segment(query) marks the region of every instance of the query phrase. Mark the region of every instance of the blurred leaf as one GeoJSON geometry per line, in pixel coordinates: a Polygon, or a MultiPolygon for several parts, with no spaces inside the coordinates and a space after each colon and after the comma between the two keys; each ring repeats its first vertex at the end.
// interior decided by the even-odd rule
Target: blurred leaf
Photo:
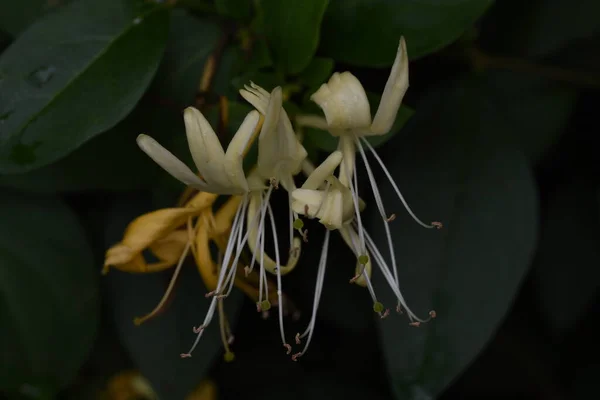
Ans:
{"type": "Polygon", "coordinates": [[[309,64],[317,49],[319,42],[321,23],[323,16],[330,0],[306,0],[299,2],[288,2],[277,0],[260,0],[259,4],[263,27],[268,42],[273,53],[275,63],[281,70],[291,74],[296,74],[300,72],[309,64]]]}
{"type": "Polygon", "coordinates": [[[335,62],[329,58],[316,57],[311,60],[309,65],[302,71],[298,77],[299,81],[307,86],[309,89],[314,91],[331,76],[335,62]]]}
{"type": "Polygon", "coordinates": [[[2,195],[0,238],[0,324],[2,328],[0,335],[2,345],[0,360],[0,389],[17,390],[23,394],[34,393],[49,387],[56,390],[70,383],[87,357],[94,341],[98,318],[97,272],[93,268],[93,256],[84,232],[74,214],[56,197],[36,197],[3,190],[2,195]]]}
{"type": "Polygon", "coordinates": [[[409,57],[414,59],[436,51],[458,39],[488,8],[493,0],[460,0],[446,1],[416,0],[332,0],[323,22],[323,31],[321,47],[322,53],[335,59],[349,64],[374,67],[385,67],[393,64],[400,38],[403,34],[406,38],[409,57]]]}
{"type": "Polygon", "coordinates": [[[215,5],[217,10],[220,14],[234,18],[242,21],[250,19],[252,12],[252,4],[251,0],[215,0],[215,5]]]}
{"type": "MultiPolygon", "coordinates": [[[[410,308],[418,315],[426,317],[429,310],[436,310],[437,318],[417,329],[408,325],[407,315],[391,315],[380,323],[384,352],[392,384],[398,398],[407,399],[434,398],[469,365],[491,338],[509,308],[523,278],[528,270],[535,244],[537,225],[537,203],[533,177],[525,157],[501,145],[491,145],[481,138],[476,121],[466,118],[472,107],[468,100],[452,102],[445,94],[432,93],[430,104],[418,104],[420,111],[406,128],[407,140],[386,146],[381,155],[413,210],[424,222],[440,221],[445,225],[442,231],[424,229],[412,220],[389,185],[378,180],[382,197],[388,213],[395,213],[397,217],[390,225],[402,291],[410,308]]],[[[382,254],[387,254],[387,240],[377,208],[366,208],[365,221],[382,254]]],[[[373,281],[380,301],[393,310],[397,303],[381,273],[374,272],[373,281]]],[[[375,179],[385,179],[380,173],[375,179]]]]}
{"type": "Polygon", "coordinates": [[[504,11],[503,18],[505,23],[510,24],[511,30],[515,32],[510,35],[513,44],[521,54],[536,57],[548,56],[553,52],[567,46],[573,41],[587,38],[594,35],[600,34],[600,21],[598,17],[600,13],[600,2],[593,0],[580,0],[573,7],[565,7],[565,3],[560,0],[535,0],[525,3],[521,1],[504,2],[498,2],[499,10],[504,11]]]}
{"type": "Polygon", "coordinates": [[[580,179],[560,185],[553,194],[548,206],[546,222],[542,232],[534,273],[536,288],[535,293],[539,302],[541,315],[551,328],[551,332],[558,337],[568,332],[584,315],[600,288],[600,270],[595,260],[600,259],[600,235],[596,228],[600,223],[595,186],[593,182],[580,179]]]}
{"type": "MultiPolygon", "coordinates": [[[[184,266],[170,302],[159,316],[139,326],[133,325],[133,318],[151,311],[160,299],[167,287],[172,271],[162,273],[142,275],[125,274],[119,271],[111,271],[107,277],[107,296],[111,302],[118,333],[122,342],[142,374],[151,382],[152,386],[162,399],[182,399],[198,385],[218,355],[222,354],[217,313],[201,339],[191,358],[181,359],[180,354],[189,350],[196,336],[191,329],[195,326],[199,326],[203,320],[210,301],[203,296],[207,292],[194,265],[190,262],[184,266]]],[[[106,245],[109,246],[119,241],[127,224],[146,210],[147,197],[138,196],[124,199],[116,205],[107,218],[106,245]]],[[[225,301],[225,307],[230,323],[235,323],[239,307],[244,297],[235,289],[225,301]]]]}
{"type": "Polygon", "coordinates": [[[521,149],[534,161],[539,161],[549,147],[554,144],[565,129],[576,103],[578,96],[577,90],[530,75],[516,73],[509,71],[488,71],[469,82],[465,82],[465,92],[458,96],[473,96],[472,118],[479,120],[482,132],[494,143],[510,144],[521,149]]]}
{"type": "Polygon", "coordinates": [[[221,34],[219,26],[214,22],[204,18],[197,18],[182,10],[176,10],[172,13],[169,39],[163,60],[151,89],[155,93],[170,105],[180,109],[194,105],[196,97],[207,60],[216,47],[221,34]]]}
{"type": "Polygon", "coordinates": [[[181,115],[164,108],[142,101],[129,116],[105,133],[94,138],[66,157],[50,165],[22,174],[0,176],[0,186],[7,186],[35,192],[69,192],[93,190],[131,190],[150,187],[154,184],[157,173],[162,169],[137,147],[136,138],[141,133],[149,134],[159,141],[165,141],[178,131],[183,135],[179,125],[183,125],[181,115]]]}
{"type": "Polygon", "coordinates": [[[56,0],[52,1],[44,0],[22,0],[20,1],[5,1],[0,4],[0,28],[13,36],[17,36],[22,31],[30,25],[37,19],[45,15],[56,11],[72,1],[70,0],[56,0]]]}
{"type": "Polygon", "coordinates": [[[71,4],[59,11],[41,19],[20,36],[0,57],[0,120],[3,140],[0,146],[0,171],[7,173],[25,172],[48,164],[65,156],[88,140],[111,127],[128,114],[143,94],[158,66],[168,34],[168,12],[164,7],[141,1],[106,2],[98,0],[82,0],[71,4]]]}
{"type": "MultiPolygon", "coordinates": [[[[378,147],[385,143],[402,130],[402,128],[415,112],[407,106],[402,105],[397,114],[396,119],[390,130],[387,134],[380,136],[373,136],[366,138],[374,147],[378,147]]],[[[305,128],[305,141],[324,151],[329,152],[336,151],[338,144],[338,139],[327,132],[319,129],[311,128],[305,128]]],[[[378,106],[381,96],[370,92],[367,93],[367,94],[373,115],[378,106]]]]}

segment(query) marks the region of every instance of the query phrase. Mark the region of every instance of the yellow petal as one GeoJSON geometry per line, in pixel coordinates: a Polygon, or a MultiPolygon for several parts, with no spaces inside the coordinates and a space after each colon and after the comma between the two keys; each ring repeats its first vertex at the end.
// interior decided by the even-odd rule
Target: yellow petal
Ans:
{"type": "MultiPolygon", "coordinates": [[[[201,192],[188,202],[188,207],[162,209],[142,215],[130,223],[126,229],[122,241],[106,251],[103,273],[107,273],[111,266],[127,272],[152,272],[167,268],[173,264],[161,262],[154,265],[147,265],[141,253],[158,241],[165,238],[183,224],[191,217],[199,214],[205,209],[211,206],[217,195],[201,192]]],[[[181,254],[167,254],[169,250],[161,248],[163,260],[170,260],[177,257],[181,254]]],[[[167,248],[172,252],[178,249],[171,246],[167,248]]]]}
{"type": "Polygon", "coordinates": [[[197,388],[187,396],[186,396],[185,400],[217,400],[217,388],[215,384],[210,380],[203,380],[197,388]]]}

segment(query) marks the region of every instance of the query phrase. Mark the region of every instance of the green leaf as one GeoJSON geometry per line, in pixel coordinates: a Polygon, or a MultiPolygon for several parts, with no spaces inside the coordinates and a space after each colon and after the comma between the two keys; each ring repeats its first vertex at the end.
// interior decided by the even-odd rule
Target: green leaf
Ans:
{"type": "Polygon", "coordinates": [[[54,12],[68,4],[72,0],[47,1],[49,0],[22,0],[20,1],[8,1],[0,3],[0,28],[13,36],[16,36],[40,17],[50,13],[54,12]]]}
{"type": "Polygon", "coordinates": [[[162,55],[168,32],[168,13],[166,8],[139,0],[108,2],[97,0],[82,0],[71,4],[59,11],[41,19],[20,36],[0,57],[0,120],[3,138],[0,147],[0,173],[22,173],[48,164],[65,156],[88,140],[113,126],[129,113],[143,94],[155,72],[162,55]]]}
{"type": "Polygon", "coordinates": [[[397,49],[400,37],[405,35],[409,55],[411,59],[417,58],[439,50],[459,38],[491,4],[493,0],[457,0],[449,1],[413,0],[332,0],[324,19],[321,47],[323,54],[343,62],[356,65],[375,67],[384,67],[392,65],[397,49]]]}
{"type": "MultiPolygon", "coordinates": [[[[201,325],[210,301],[205,296],[206,290],[194,265],[191,261],[184,266],[173,296],[163,312],[155,318],[139,326],[133,325],[133,318],[151,311],[160,299],[167,287],[172,271],[154,274],[128,274],[113,270],[105,278],[108,282],[108,298],[112,305],[113,316],[120,339],[139,370],[151,383],[161,399],[183,399],[204,377],[217,356],[222,355],[218,316],[217,312],[210,326],[205,332],[191,358],[181,359],[180,354],[188,351],[196,336],[192,331],[192,327],[201,325]]],[[[107,219],[107,246],[119,241],[127,224],[143,212],[147,201],[147,197],[133,196],[122,200],[111,211],[107,219]]],[[[225,301],[225,308],[230,323],[234,323],[243,298],[239,291],[235,290],[225,301]]]]}
{"type": "Polygon", "coordinates": [[[302,71],[298,77],[298,80],[309,88],[313,92],[330,77],[333,71],[334,61],[329,58],[316,57],[311,60],[309,65],[302,71]]]}
{"type": "MultiPolygon", "coordinates": [[[[396,119],[389,132],[384,135],[367,137],[368,142],[375,147],[378,147],[385,143],[402,130],[402,128],[412,116],[416,112],[407,106],[402,105],[399,110],[396,119]]],[[[327,132],[316,128],[304,128],[305,141],[324,151],[329,152],[337,150],[338,144],[338,139],[327,132]]],[[[373,93],[367,93],[372,112],[377,109],[381,96],[373,93]]]]}
{"type": "Polygon", "coordinates": [[[35,391],[42,387],[50,387],[56,390],[70,383],[87,357],[94,341],[99,314],[97,275],[91,250],[87,243],[85,233],[72,211],[56,197],[44,196],[36,197],[3,190],[0,212],[0,300],[0,338],[2,359],[0,370],[0,387],[6,390],[35,391]]]}
{"type": "Polygon", "coordinates": [[[158,71],[156,79],[151,88],[152,93],[154,93],[170,106],[182,109],[194,105],[202,75],[208,58],[217,46],[221,33],[218,25],[214,22],[204,18],[197,18],[182,10],[175,10],[172,14],[169,38],[163,61],[158,71]]]}
{"type": "Polygon", "coordinates": [[[299,2],[288,2],[277,0],[260,0],[259,9],[264,31],[273,54],[274,60],[279,69],[290,74],[297,74],[307,67],[315,53],[319,43],[321,22],[330,0],[306,0],[299,2]]]}
{"type": "Polygon", "coordinates": [[[504,143],[521,149],[532,161],[537,162],[556,141],[566,128],[578,98],[578,91],[570,87],[558,84],[527,74],[521,74],[508,71],[489,71],[464,82],[464,91],[456,94],[454,101],[460,101],[459,96],[471,97],[472,105],[471,118],[476,119],[484,136],[493,143],[504,143]]]}
{"type": "Polygon", "coordinates": [[[153,186],[157,175],[161,169],[136,145],[136,137],[143,132],[149,134],[160,142],[171,140],[172,136],[178,133],[184,137],[182,114],[143,100],[129,116],[105,133],[94,138],[66,157],[50,165],[22,174],[0,176],[0,185],[38,193],[87,191],[94,190],[134,190],[153,186]]]}
{"type": "Polygon", "coordinates": [[[600,235],[596,228],[600,222],[595,184],[590,180],[578,178],[572,182],[561,184],[555,190],[549,202],[544,226],[542,232],[534,270],[535,294],[539,304],[540,314],[557,338],[569,332],[585,314],[588,308],[596,298],[600,273],[594,260],[600,259],[600,235]]]}
{"type": "Polygon", "coordinates": [[[251,0],[215,0],[215,5],[217,10],[219,14],[243,21],[250,19],[252,12],[252,5],[251,0]]]}
{"type": "MultiPolygon", "coordinates": [[[[393,142],[379,153],[413,210],[424,222],[441,221],[444,225],[443,230],[425,229],[414,222],[382,174],[375,175],[387,212],[396,214],[396,220],[390,223],[402,293],[410,308],[419,316],[426,317],[429,310],[435,309],[438,317],[418,328],[409,326],[407,316],[395,314],[396,301],[381,273],[376,270],[372,278],[379,300],[393,311],[380,325],[383,350],[393,388],[400,399],[434,398],[470,364],[490,339],[507,312],[530,265],[535,245],[537,225],[537,199],[532,173],[525,157],[517,151],[482,140],[476,121],[466,117],[471,109],[470,101],[450,103],[448,96],[432,93],[429,103],[419,104],[419,112],[411,122],[405,141],[397,145],[393,142]]],[[[383,255],[389,262],[386,234],[377,208],[371,205],[365,213],[366,225],[383,255]]]]}
{"type": "Polygon", "coordinates": [[[573,42],[585,39],[600,34],[600,24],[597,17],[600,13],[600,3],[595,0],[579,0],[576,7],[568,7],[560,0],[536,0],[524,3],[518,0],[498,2],[491,17],[495,26],[499,24],[505,25],[509,28],[503,38],[496,38],[504,41],[520,54],[532,57],[542,57],[550,55],[560,49],[568,46],[573,42]]]}

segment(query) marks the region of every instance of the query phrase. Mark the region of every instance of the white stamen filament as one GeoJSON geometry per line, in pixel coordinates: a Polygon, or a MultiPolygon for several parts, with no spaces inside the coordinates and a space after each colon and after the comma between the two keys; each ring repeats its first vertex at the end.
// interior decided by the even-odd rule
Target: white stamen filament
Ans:
{"type": "Polygon", "coordinates": [[[384,208],[382,199],[381,198],[375,178],[363,148],[358,138],[356,138],[356,142],[368,175],[371,188],[379,211],[383,221],[386,234],[394,277],[397,286],[399,283],[396,260],[392,237],[390,231],[388,217],[384,208]]]}
{"type": "Polygon", "coordinates": [[[306,330],[301,335],[297,335],[297,342],[308,335],[307,340],[302,351],[293,355],[292,359],[297,362],[297,358],[305,354],[310,344],[314,331],[318,307],[322,291],[326,269],[330,230],[326,230],[323,246],[318,268],[313,304],[311,319],[306,330]]]}
{"type": "Polygon", "coordinates": [[[276,228],[274,216],[270,205],[267,201],[267,208],[271,225],[272,232],[274,240],[275,256],[276,265],[277,287],[278,305],[279,321],[280,333],[283,346],[290,350],[290,348],[285,339],[285,333],[283,319],[283,306],[284,308],[282,296],[281,268],[276,228]]]}
{"type": "Polygon", "coordinates": [[[427,224],[421,221],[414,213],[411,209],[401,193],[398,187],[387,168],[385,166],[383,162],[369,142],[365,138],[361,138],[367,146],[378,162],[395,191],[397,195],[400,199],[407,211],[416,222],[422,226],[426,228],[439,228],[441,224],[437,223],[427,224]]]}

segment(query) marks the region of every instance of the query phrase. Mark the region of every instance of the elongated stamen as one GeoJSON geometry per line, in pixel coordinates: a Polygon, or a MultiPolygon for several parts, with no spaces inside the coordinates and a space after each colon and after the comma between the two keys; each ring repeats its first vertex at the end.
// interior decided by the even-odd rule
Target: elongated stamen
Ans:
{"type": "Polygon", "coordinates": [[[233,336],[231,333],[230,327],[225,314],[223,303],[223,299],[218,299],[218,309],[219,319],[220,333],[221,339],[225,352],[224,359],[227,361],[233,361],[235,353],[231,352],[230,345],[233,341],[233,336]]]}
{"type": "Polygon", "coordinates": [[[275,221],[271,206],[267,202],[267,208],[269,215],[274,242],[275,253],[277,284],[278,307],[279,317],[279,321],[280,333],[283,346],[287,349],[288,353],[292,351],[290,345],[286,342],[285,335],[283,319],[283,310],[284,306],[282,298],[281,264],[280,261],[276,228],[275,221]]]}
{"type": "MultiPolygon", "coordinates": [[[[212,297],[210,305],[202,325],[192,328],[197,335],[189,351],[180,355],[183,358],[191,357],[192,353],[198,344],[201,337],[205,329],[210,323],[214,314],[218,299],[220,299],[219,295],[222,291],[229,266],[235,269],[243,248],[236,248],[238,231],[241,225],[240,221],[243,217],[242,211],[245,209],[248,201],[248,195],[246,194],[237,209],[228,239],[227,245],[223,262],[220,270],[216,288],[212,293],[217,294],[212,297]],[[235,248],[235,256],[232,263],[230,263],[235,248]]],[[[242,240],[242,245],[247,241],[248,232],[242,240]]]]}
{"type": "Polygon", "coordinates": [[[368,175],[371,188],[379,211],[383,221],[386,234],[393,272],[396,285],[399,285],[396,260],[392,237],[389,226],[389,218],[386,213],[380,193],[378,189],[378,186],[364,150],[358,138],[356,138],[356,142],[368,175]]]}
{"type": "Polygon", "coordinates": [[[385,166],[383,162],[369,142],[365,138],[361,138],[362,140],[367,146],[378,162],[395,191],[397,195],[400,199],[407,211],[416,222],[422,226],[426,228],[436,228],[440,229],[443,225],[439,222],[432,222],[431,224],[427,224],[423,222],[416,216],[407,203],[400,191],[398,187],[387,168],[385,166]]]}
{"type": "Polygon", "coordinates": [[[310,344],[315,326],[316,317],[322,291],[324,281],[327,262],[327,258],[330,230],[326,230],[325,236],[320,259],[318,268],[312,312],[311,319],[306,330],[301,334],[296,334],[296,343],[300,345],[300,340],[308,335],[307,340],[302,351],[293,355],[292,358],[295,362],[301,356],[305,354],[310,344]]]}
{"type": "Polygon", "coordinates": [[[395,281],[384,259],[368,232],[364,232],[366,237],[368,249],[373,256],[376,263],[380,268],[386,280],[397,298],[400,305],[406,310],[411,322],[417,321],[421,323],[428,322],[430,319],[435,317],[435,311],[430,311],[429,313],[430,317],[426,319],[422,319],[416,316],[416,315],[408,306],[400,290],[399,286],[395,286],[395,281]]]}
{"type": "Polygon", "coordinates": [[[134,318],[134,325],[140,325],[146,321],[154,317],[162,310],[170,296],[172,292],[180,272],[185,259],[191,247],[191,238],[187,243],[180,257],[177,265],[171,278],[168,286],[160,301],[151,312],[142,317],[138,317],[134,318]]]}
{"type": "MultiPolygon", "coordinates": [[[[358,194],[358,187],[356,173],[356,165],[354,161],[352,164],[352,171],[349,170],[348,163],[342,161],[340,168],[340,182],[348,185],[353,198],[353,204],[355,211],[355,219],[358,224],[358,231],[360,247],[359,255],[364,255],[366,252],[364,237],[362,233],[363,229],[362,221],[360,213],[360,202],[358,194]],[[341,181],[343,168],[345,171],[345,182],[341,181]]],[[[345,144],[348,148],[345,150],[354,153],[354,147],[351,141],[348,142],[351,144],[345,144]]]]}

